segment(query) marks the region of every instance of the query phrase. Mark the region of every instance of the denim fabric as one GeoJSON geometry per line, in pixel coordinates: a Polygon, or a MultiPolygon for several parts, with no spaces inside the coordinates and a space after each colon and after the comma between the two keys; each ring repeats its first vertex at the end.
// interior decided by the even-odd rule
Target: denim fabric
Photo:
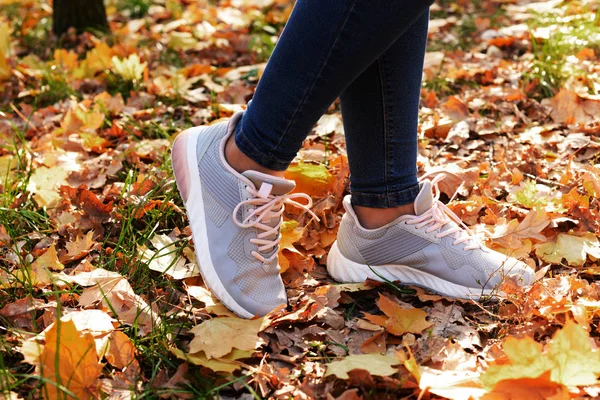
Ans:
{"type": "Polygon", "coordinates": [[[433,0],[298,0],[261,78],[252,101],[236,129],[235,140],[241,151],[264,167],[276,170],[285,170],[296,155],[308,133],[333,101],[340,95],[350,165],[352,198],[354,204],[376,207],[390,207],[410,203],[415,199],[418,192],[416,169],[417,143],[417,116],[424,50],[427,33],[428,9],[433,0]]]}

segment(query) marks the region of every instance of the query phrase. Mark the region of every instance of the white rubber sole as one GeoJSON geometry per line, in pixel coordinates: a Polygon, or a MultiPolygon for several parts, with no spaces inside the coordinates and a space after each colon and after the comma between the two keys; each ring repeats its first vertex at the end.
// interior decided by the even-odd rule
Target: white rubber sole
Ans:
{"type": "MultiPolygon", "coordinates": [[[[187,165],[178,163],[182,168],[187,167],[189,172],[190,184],[188,192],[188,199],[185,203],[186,211],[190,225],[195,248],[195,252],[200,271],[204,281],[209,290],[230,310],[240,317],[248,319],[255,315],[247,311],[232,298],[221,281],[212,262],[209,246],[203,202],[201,181],[197,170],[198,168],[196,150],[200,127],[198,130],[193,128],[183,132],[176,138],[176,142],[179,140],[186,140],[185,146],[187,151],[187,165]]],[[[178,182],[178,175],[182,180],[185,175],[184,171],[178,171],[172,159],[174,175],[178,186],[178,190],[182,193],[178,182]]]]}
{"type": "Polygon", "coordinates": [[[465,299],[475,299],[485,296],[489,296],[494,293],[494,289],[471,288],[460,285],[444,280],[433,275],[407,266],[399,265],[368,266],[364,264],[360,264],[350,260],[343,256],[339,250],[336,240],[332,246],[327,258],[327,269],[331,277],[335,280],[341,282],[363,282],[368,278],[379,281],[399,281],[404,284],[409,284],[421,287],[440,294],[451,297],[465,299]]]}

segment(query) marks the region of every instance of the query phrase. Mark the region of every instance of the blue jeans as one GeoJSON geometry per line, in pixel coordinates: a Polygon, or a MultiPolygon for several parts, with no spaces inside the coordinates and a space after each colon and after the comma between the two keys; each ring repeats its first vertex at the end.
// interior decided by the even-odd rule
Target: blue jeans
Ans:
{"type": "Polygon", "coordinates": [[[370,207],[384,208],[413,203],[419,191],[416,168],[418,109],[430,6],[433,0],[298,0],[261,78],[253,98],[236,129],[235,140],[241,151],[262,166],[274,170],[285,170],[296,155],[309,132],[335,99],[339,96],[349,158],[352,204],[370,207]]]}

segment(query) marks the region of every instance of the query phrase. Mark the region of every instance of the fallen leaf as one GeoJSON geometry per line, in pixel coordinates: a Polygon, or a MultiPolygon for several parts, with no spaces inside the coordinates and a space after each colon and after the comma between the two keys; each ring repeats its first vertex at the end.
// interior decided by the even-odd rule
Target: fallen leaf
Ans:
{"type": "Polygon", "coordinates": [[[107,349],[104,355],[107,361],[112,365],[121,370],[122,370],[135,361],[135,347],[127,335],[120,331],[113,331],[110,336],[107,349]]]}
{"type": "Polygon", "coordinates": [[[34,194],[34,198],[40,207],[53,207],[60,199],[58,188],[62,185],[66,184],[66,180],[69,174],[63,167],[57,166],[50,168],[43,166],[34,170],[29,179],[27,190],[33,194],[34,194]]]}
{"type": "Polygon", "coordinates": [[[592,232],[588,232],[582,236],[577,236],[564,233],[559,233],[554,241],[535,246],[536,254],[543,261],[555,264],[560,264],[564,258],[570,266],[581,267],[585,264],[588,254],[596,259],[600,259],[600,243],[597,237],[592,232]]]}
{"type": "Polygon", "coordinates": [[[236,317],[220,317],[205,321],[191,329],[190,332],[194,334],[194,338],[190,343],[190,348],[189,353],[194,354],[203,351],[209,359],[222,357],[228,354],[235,348],[241,350],[254,350],[263,344],[263,340],[257,334],[263,329],[264,319],[247,320],[236,317]]]}
{"type": "Polygon", "coordinates": [[[45,383],[42,393],[45,399],[73,399],[94,398],[99,395],[99,378],[102,367],[98,360],[93,337],[88,333],[80,334],[71,320],[66,322],[59,322],[46,332],[44,349],[40,359],[40,375],[49,382],[45,383]],[[57,385],[61,385],[75,395],[73,397],[62,390],[59,390],[57,385]]]}
{"type": "Polygon", "coordinates": [[[170,276],[177,280],[200,275],[199,267],[194,263],[186,263],[184,258],[177,255],[177,248],[174,241],[166,235],[162,234],[153,236],[150,241],[157,250],[153,251],[144,246],[139,246],[138,250],[141,254],[140,258],[142,262],[145,262],[151,270],[160,272],[170,276]]]}
{"type": "Polygon", "coordinates": [[[410,309],[401,307],[396,303],[387,297],[380,294],[377,304],[378,306],[389,318],[386,322],[386,326],[387,331],[394,335],[399,336],[403,335],[405,333],[420,333],[427,328],[431,327],[433,323],[426,320],[427,314],[425,311],[415,308],[410,309]]]}
{"type": "Polygon", "coordinates": [[[314,197],[322,197],[326,195],[331,181],[331,176],[325,166],[321,164],[316,164],[300,162],[300,163],[293,164],[285,171],[285,179],[295,180],[296,184],[295,192],[304,193],[314,197]]]}
{"type": "Polygon", "coordinates": [[[327,365],[327,370],[324,377],[334,375],[341,379],[349,379],[348,372],[357,369],[367,370],[371,375],[380,376],[390,376],[398,372],[398,368],[392,367],[401,363],[392,355],[370,354],[365,354],[363,355],[353,355],[347,356],[341,360],[332,362],[327,365]]]}
{"type": "Polygon", "coordinates": [[[543,346],[528,337],[521,339],[510,337],[505,340],[503,344],[504,351],[508,359],[506,364],[491,365],[480,378],[488,390],[493,390],[500,381],[528,378],[533,379],[541,377],[544,373],[550,372],[550,381],[570,387],[597,384],[600,373],[600,352],[592,350],[588,333],[579,325],[571,320],[567,320],[563,328],[557,332],[542,353],[543,346]]]}
{"type": "Polygon", "coordinates": [[[183,360],[185,360],[195,365],[200,365],[216,372],[224,372],[231,373],[237,370],[241,369],[242,365],[235,363],[235,360],[245,358],[250,358],[254,351],[246,351],[235,349],[232,352],[225,356],[220,358],[214,358],[210,359],[202,352],[195,354],[188,354],[179,349],[171,348],[170,351],[177,357],[183,360]]]}

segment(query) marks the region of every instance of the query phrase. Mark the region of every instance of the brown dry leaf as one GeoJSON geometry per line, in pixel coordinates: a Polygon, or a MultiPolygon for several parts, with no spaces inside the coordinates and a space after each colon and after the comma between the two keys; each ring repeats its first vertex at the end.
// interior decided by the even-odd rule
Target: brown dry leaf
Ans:
{"type": "Polygon", "coordinates": [[[599,119],[598,115],[591,112],[593,105],[598,102],[581,98],[576,93],[566,89],[562,89],[551,99],[552,112],[550,115],[555,122],[570,124],[581,123],[589,123],[599,119]]]}
{"type": "Polygon", "coordinates": [[[191,329],[190,332],[195,335],[189,346],[190,348],[189,353],[192,354],[203,351],[209,359],[214,358],[218,358],[228,355],[233,349],[246,350],[254,350],[265,342],[257,335],[264,327],[265,322],[264,318],[252,320],[247,320],[236,317],[220,317],[205,321],[191,329]]]}
{"type": "Polygon", "coordinates": [[[71,282],[76,283],[82,286],[91,286],[84,290],[79,299],[79,305],[84,306],[89,306],[101,301],[103,306],[112,311],[116,312],[116,317],[123,323],[137,326],[139,335],[143,336],[152,331],[153,327],[161,322],[158,312],[144,301],[140,296],[136,295],[126,278],[117,273],[98,268],[90,272],[86,272],[71,276],[61,275],[60,279],[66,282],[71,282]]]}
{"type": "Polygon", "coordinates": [[[93,239],[94,231],[90,231],[85,235],[80,235],[72,242],[67,242],[66,247],[67,253],[60,257],[60,262],[68,262],[79,259],[87,255],[95,243],[96,243],[93,239]]]}
{"type": "Polygon", "coordinates": [[[127,335],[120,331],[113,331],[109,338],[108,347],[104,355],[107,361],[112,365],[121,370],[125,368],[135,361],[135,347],[127,335]]]}
{"type": "Polygon", "coordinates": [[[456,96],[449,96],[447,101],[443,105],[442,103],[442,108],[447,115],[454,120],[459,121],[464,119],[469,116],[469,110],[466,104],[456,96]]]}
{"type": "Polygon", "coordinates": [[[386,322],[386,330],[392,334],[397,336],[401,336],[405,333],[420,333],[427,328],[431,327],[433,323],[426,320],[427,314],[425,311],[416,308],[408,309],[400,307],[399,305],[387,297],[380,294],[377,304],[378,306],[389,318],[386,322]]]}
{"type": "Polygon", "coordinates": [[[83,399],[94,398],[99,395],[99,378],[102,366],[99,362],[93,337],[89,334],[80,334],[72,321],[58,323],[46,332],[44,349],[40,358],[40,375],[49,381],[42,392],[45,399],[83,399]],[[62,385],[76,396],[74,397],[69,395],[57,389],[57,384],[62,385]]]}

